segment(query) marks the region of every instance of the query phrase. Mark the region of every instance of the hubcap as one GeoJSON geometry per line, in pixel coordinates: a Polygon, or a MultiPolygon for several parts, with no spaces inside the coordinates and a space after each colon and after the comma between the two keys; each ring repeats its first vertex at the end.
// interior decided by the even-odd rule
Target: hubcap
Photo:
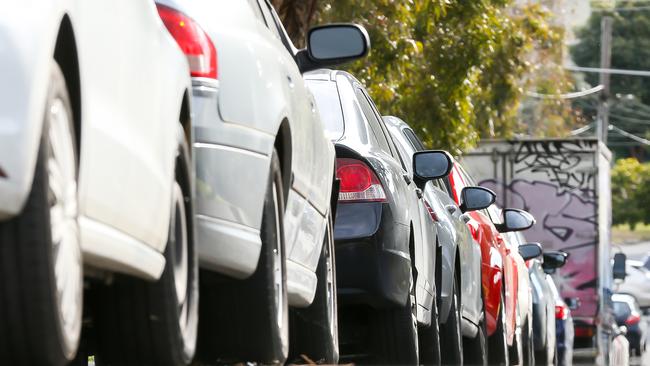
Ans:
{"type": "Polygon", "coordinates": [[[48,199],[49,205],[52,248],[54,263],[54,269],[58,310],[61,321],[63,334],[68,347],[76,344],[78,340],[81,326],[82,288],[82,276],[81,257],[77,217],[78,213],[75,152],[71,133],[69,116],[63,100],[55,99],[49,108],[49,127],[48,136],[49,148],[47,152],[48,199]]]}
{"type": "Polygon", "coordinates": [[[187,226],[183,193],[179,185],[175,182],[174,187],[174,208],[173,212],[171,233],[173,242],[172,252],[173,258],[173,268],[174,280],[177,304],[180,314],[179,319],[179,324],[182,334],[187,330],[189,307],[187,294],[188,290],[189,267],[188,266],[188,249],[187,226]]]}
{"type": "Polygon", "coordinates": [[[284,326],[284,315],[283,306],[284,308],[282,265],[282,246],[280,234],[281,234],[280,222],[281,212],[278,203],[277,186],[275,182],[273,182],[272,187],[275,218],[275,225],[276,235],[275,246],[273,250],[274,261],[273,262],[273,273],[275,292],[276,317],[278,326],[281,330],[284,326]]]}

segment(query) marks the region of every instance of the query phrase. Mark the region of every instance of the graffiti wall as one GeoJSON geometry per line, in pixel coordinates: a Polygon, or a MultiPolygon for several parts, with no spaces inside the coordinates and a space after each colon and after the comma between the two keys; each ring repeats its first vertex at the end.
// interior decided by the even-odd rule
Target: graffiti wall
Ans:
{"type": "Polygon", "coordinates": [[[511,207],[527,210],[535,216],[538,224],[524,233],[528,241],[539,241],[545,249],[567,251],[570,255],[568,262],[558,273],[555,279],[563,297],[580,297],[582,306],[574,312],[574,316],[592,317],[597,314],[598,306],[599,237],[598,230],[599,221],[598,168],[597,142],[593,140],[530,140],[526,141],[496,141],[486,143],[463,159],[465,166],[481,185],[494,190],[498,196],[499,207],[511,207]]]}

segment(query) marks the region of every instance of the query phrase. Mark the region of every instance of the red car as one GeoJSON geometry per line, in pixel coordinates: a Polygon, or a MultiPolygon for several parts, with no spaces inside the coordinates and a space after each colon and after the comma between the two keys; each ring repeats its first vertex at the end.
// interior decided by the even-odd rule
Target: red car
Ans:
{"type": "MultiPolygon", "coordinates": [[[[469,219],[467,223],[475,240],[481,248],[482,260],[482,285],[489,347],[489,364],[509,364],[510,353],[514,363],[519,363],[522,346],[518,345],[515,338],[517,323],[518,268],[516,257],[518,251],[512,250],[500,232],[524,230],[533,225],[534,219],[527,213],[517,210],[508,209],[503,211],[517,218],[508,223],[494,225],[493,220],[499,219],[491,216],[487,210],[468,212],[469,219]]],[[[448,187],[454,200],[460,205],[461,199],[461,192],[464,187],[476,186],[476,182],[466,172],[458,162],[454,162],[454,166],[447,180],[448,187]]]]}

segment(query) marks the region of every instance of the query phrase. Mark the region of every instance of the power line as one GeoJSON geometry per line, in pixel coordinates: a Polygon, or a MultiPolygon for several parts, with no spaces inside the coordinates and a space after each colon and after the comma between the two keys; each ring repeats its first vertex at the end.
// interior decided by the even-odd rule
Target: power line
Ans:
{"type": "Polygon", "coordinates": [[[640,70],[634,70],[618,69],[606,68],[584,67],[577,66],[565,65],[564,68],[571,71],[575,71],[593,73],[599,73],[625,75],[635,76],[650,77],[650,71],[640,70]]]}
{"type": "Polygon", "coordinates": [[[618,133],[623,136],[627,137],[642,144],[650,146],[650,140],[637,136],[619,128],[617,126],[610,124],[608,129],[618,133]]]}
{"type": "Polygon", "coordinates": [[[574,92],[562,94],[543,94],[530,91],[525,93],[529,96],[542,99],[573,99],[578,98],[592,94],[596,93],[604,89],[603,85],[599,85],[592,88],[582,91],[578,92],[574,92]]]}

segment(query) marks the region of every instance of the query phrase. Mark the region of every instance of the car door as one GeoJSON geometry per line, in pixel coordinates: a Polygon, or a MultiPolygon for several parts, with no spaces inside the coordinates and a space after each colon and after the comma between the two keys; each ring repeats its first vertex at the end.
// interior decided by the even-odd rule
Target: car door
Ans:
{"type": "Polygon", "coordinates": [[[185,58],[162,24],[153,2],[147,1],[118,0],[114,1],[79,1],[79,11],[75,23],[81,76],[84,80],[82,93],[82,139],[79,178],[80,212],[86,217],[130,236],[161,251],[166,242],[171,203],[171,192],[182,90],[173,80],[179,78],[178,73],[183,73],[189,86],[189,73],[185,58]]]}

